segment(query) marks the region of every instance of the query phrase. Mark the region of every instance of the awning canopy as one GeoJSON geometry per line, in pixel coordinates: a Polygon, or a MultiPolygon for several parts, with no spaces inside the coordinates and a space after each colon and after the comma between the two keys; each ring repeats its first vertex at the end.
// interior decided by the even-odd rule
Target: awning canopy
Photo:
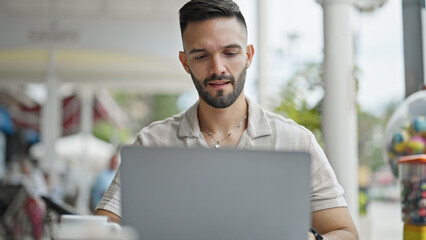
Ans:
{"type": "MultiPolygon", "coordinates": [[[[83,50],[57,49],[54,53],[54,70],[55,78],[61,83],[90,84],[100,84],[104,86],[111,86],[121,88],[132,88],[139,87],[138,91],[151,93],[155,92],[166,93],[164,92],[181,93],[193,89],[192,83],[178,61],[176,52],[176,59],[161,58],[148,55],[144,56],[121,53],[112,53],[104,51],[83,50]]],[[[49,50],[45,49],[11,49],[7,50],[0,50],[0,84],[45,82],[46,78],[49,61],[49,50]]]]}

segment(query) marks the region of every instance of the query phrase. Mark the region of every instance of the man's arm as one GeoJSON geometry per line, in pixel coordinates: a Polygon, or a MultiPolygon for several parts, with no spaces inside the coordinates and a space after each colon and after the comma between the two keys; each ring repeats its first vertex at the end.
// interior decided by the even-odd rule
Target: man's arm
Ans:
{"type": "Polygon", "coordinates": [[[324,240],[334,240],[332,239],[341,240],[358,240],[358,234],[347,207],[337,207],[314,212],[312,214],[312,227],[318,231],[324,238],[324,240]]]}
{"type": "Polygon", "coordinates": [[[101,209],[99,209],[96,211],[96,215],[100,215],[109,217],[110,221],[117,223],[120,223],[120,217],[113,213],[109,211],[101,209]]]}

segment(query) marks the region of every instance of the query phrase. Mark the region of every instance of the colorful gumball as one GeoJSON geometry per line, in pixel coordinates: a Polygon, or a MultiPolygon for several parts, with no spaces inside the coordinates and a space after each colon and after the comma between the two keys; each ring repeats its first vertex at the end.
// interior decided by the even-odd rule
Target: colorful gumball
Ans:
{"type": "Polygon", "coordinates": [[[397,144],[405,141],[408,139],[408,135],[406,131],[402,131],[398,132],[393,135],[392,142],[393,144],[397,144]]]}
{"type": "Polygon", "coordinates": [[[419,202],[418,207],[422,208],[426,208],[426,199],[421,199],[419,202]]]}
{"type": "Polygon", "coordinates": [[[406,152],[407,144],[406,142],[400,142],[402,143],[395,144],[393,148],[393,150],[397,153],[402,154],[406,152]]]}
{"type": "Polygon", "coordinates": [[[422,154],[424,151],[426,145],[426,141],[423,137],[419,136],[412,136],[407,142],[405,147],[406,147],[405,153],[410,155],[413,154],[422,154]]]}
{"type": "Polygon", "coordinates": [[[392,138],[391,142],[392,148],[391,150],[398,154],[403,154],[405,151],[406,147],[406,143],[409,137],[408,138],[408,134],[406,131],[402,130],[402,131],[395,133],[392,138]]]}
{"type": "Polygon", "coordinates": [[[422,116],[419,116],[415,118],[414,119],[410,125],[410,133],[413,135],[421,135],[425,137],[426,137],[426,117],[422,116]]]}

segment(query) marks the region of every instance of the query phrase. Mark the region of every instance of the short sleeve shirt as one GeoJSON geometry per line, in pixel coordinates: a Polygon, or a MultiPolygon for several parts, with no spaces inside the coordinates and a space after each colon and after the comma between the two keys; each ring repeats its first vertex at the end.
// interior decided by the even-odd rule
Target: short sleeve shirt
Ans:
{"type": "MultiPolygon", "coordinates": [[[[317,142],[314,136],[309,130],[282,116],[265,110],[259,105],[251,100],[247,99],[248,107],[248,124],[239,141],[235,148],[243,149],[305,151],[311,153],[311,212],[319,211],[324,209],[347,206],[347,204],[343,196],[344,191],[338,182],[334,172],[331,167],[322,149],[317,142]]],[[[161,121],[154,122],[140,131],[137,135],[137,140],[134,144],[139,144],[143,146],[164,146],[187,147],[198,147],[209,148],[208,144],[200,130],[197,114],[198,102],[186,111],[161,121]]],[[[120,185],[119,170],[113,181],[97,207],[97,209],[101,209],[109,211],[121,217],[120,185]]]]}

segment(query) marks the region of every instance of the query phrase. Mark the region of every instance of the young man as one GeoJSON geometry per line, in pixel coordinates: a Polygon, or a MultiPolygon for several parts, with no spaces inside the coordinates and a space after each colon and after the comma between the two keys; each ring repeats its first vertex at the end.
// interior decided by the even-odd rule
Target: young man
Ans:
{"type": "MultiPolygon", "coordinates": [[[[137,143],[146,146],[168,146],[218,148],[224,147],[254,149],[267,149],[309,151],[312,157],[311,182],[312,192],[311,196],[312,226],[327,239],[358,239],[357,232],[349,213],[343,195],[343,190],[337,181],[334,173],[327,159],[312,133],[292,121],[265,110],[255,103],[244,97],[244,86],[247,68],[251,65],[254,53],[253,45],[247,45],[247,30],[245,20],[238,7],[232,0],[192,0],[184,5],[180,10],[180,24],[184,50],[179,53],[179,58],[184,68],[191,77],[199,94],[199,101],[186,111],[170,118],[154,123],[140,131],[137,135],[137,143]]],[[[106,215],[118,221],[120,214],[119,180],[117,175],[98,207],[98,214],[106,215]]],[[[314,234],[309,234],[309,239],[315,239],[314,234]]]]}

